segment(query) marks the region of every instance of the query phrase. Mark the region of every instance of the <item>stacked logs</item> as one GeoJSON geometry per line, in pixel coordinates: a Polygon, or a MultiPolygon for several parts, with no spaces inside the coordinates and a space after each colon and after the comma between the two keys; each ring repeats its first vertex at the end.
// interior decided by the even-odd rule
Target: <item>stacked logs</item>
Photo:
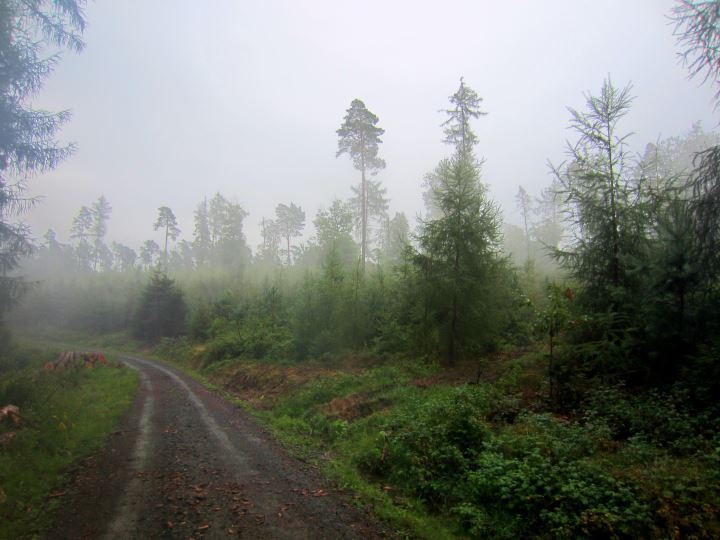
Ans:
{"type": "Polygon", "coordinates": [[[102,352],[90,352],[64,351],[54,361],[48,362],[44,365],[44,371],[58,371],[70,368],[77,367],[93,368],[99,365],[109,366],[109,363],[102,352]]]}
{"type": "MultiPolygon", "coordinates": [[[[5,424],[9,425],[12,428],[19,428],[21,421],[20,408],[14,405],[6,405],[0,409],[0,425],[5,424]]],[[[9,431],[0,434],[0,449],[8,447],[17,434],[15,431],[9,431]]]]}

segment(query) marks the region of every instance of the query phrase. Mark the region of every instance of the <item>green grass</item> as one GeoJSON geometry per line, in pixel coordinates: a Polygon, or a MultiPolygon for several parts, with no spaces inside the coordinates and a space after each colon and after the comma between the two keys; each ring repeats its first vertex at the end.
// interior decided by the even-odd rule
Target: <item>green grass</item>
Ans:
{"type": "Polygon", "coordinates": [[[275,436],[295,455],[318,464],[326,476],[342,489],[354,495],[358,504],[369,506],[375,515],[389,523],[401,537],[436,539],[456,538],[456,524],[451,520],[431,514],[420,501],[404,496],[379,478],[363,473],[363,460],[382,446],[382,426],[389,411],[400,406],[428,391],[412,387],[410,380],[432,374],[438,368],[420,363],[401,363],[365,369],[361,374],[347,374],[319,379],[280,399],[275,408],[256,413],[275,436]],[[362,403],[360,417],[347,421],[339,417],[328,408],[333,399],[357,395],[357,401],[362,403]]]}
{"type": "MultiPolygon", "coordinates": [[[[12,403],[21,407],[22,425],[17,431],[17,436],[8,446],[0,451],[0,484],[6,499],[0,506],[0,538],[30,538],[40,536],[50,523],[52,511],[62,501],[61,497],[47,498],[50,493],[62,489],[66,471],[70,465],[100,449],[123,413],[128,409],[137,386],[137,373],[126,368],[114,366],[46,373],[41,370],[42,362],[56,355],[48,349],[16,352],[14,361],[5,360],[1,366],[0,404],[12,403]]],[[[0,427],[0,432],[10,431],[10,427],[0,427]]]]}
{"type": "Polygon", "coordinates": [[[244,369],[263,384],[263,367],[276,378],[264,381],[269,389],[278,376],[278,362],[227,359],[206,365],[187,341],[160,344],[150,356],[170,362],[209,387],[215,389],[256,416],[294,455],[318,464],[326,476],[393,527],[401,537],[423,538],[612,537],[717,537],[720,526],[720,437],[716,435],[717,417],[695,419],[673,395],[648,392],[637,395],[615,387],[595,389],[588,403],[571,417],[552,413],[542,398],[547,395],[547,359],[540,349],[529,350],[490,365],[492,383],[456,386],[463,378],[443,378],[443,369],[424,363],[381,358],[351,357],[302,363],[310,375],[257,409],[227,394],[222,384],[244,369]]]}

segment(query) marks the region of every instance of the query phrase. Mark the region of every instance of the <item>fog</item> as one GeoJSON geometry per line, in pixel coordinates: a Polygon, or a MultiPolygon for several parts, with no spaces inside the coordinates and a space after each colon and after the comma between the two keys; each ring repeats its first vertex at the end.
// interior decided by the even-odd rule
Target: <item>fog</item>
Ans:
{"type": "Polygon", "coordinates": [[[50,110],[72,109],[73,114],[60,139],[77,143],[77,152],[54,171],[32,179],[29,193],[43,198],[25,218],[38,238],[48,227],[57,230],[59,241],[68,242],[71,222],[80,205],[89,205],[103,193],[113,207],[107,238],[136,247],[147,238],[159,239],[152,226],[159,206],[169,206],[178,218],[182,239],[192,239],[192,213],[198,201],[219,191],[249,211],[244,231],[253,250],[260,240],[259,221],[273,215],[276,204],[294,202],[306,210],[306,237],[312,234],[312,217],[335,198],[348,198],[359,177],[346,157],[336,158],[337,130],[352,99],[361,98],[386,130],[379,153],[388,165],[378,176],[388,191],[391,212],[404,211],[411,220],[422,211],[422,179],[450,149],[442,143],[442,112],[461,77],[484,98],[485,116],[473,124],[480,141],[476,151],[486,159],[482,175],[509,222],[519,222],[513,198],[521,184],[534,196],[549,182],[547,161],[562,162],[569,116],[565,107],[584,108],[583,92],[597,92],[608,73],[617,86],[633,83],[634,105],[620,129],[636,132],[630,142],[637,151],[658,138],[686,133],[693,121],[702,120],[706,129],[715,128],[711,86],[690,80],[679,61],[669,19],[671,1],[441,2],[191,2],[127,0],[91,3],[87,8],[86,50],[80,55],[66,54],[34,103],[50,110]]]}

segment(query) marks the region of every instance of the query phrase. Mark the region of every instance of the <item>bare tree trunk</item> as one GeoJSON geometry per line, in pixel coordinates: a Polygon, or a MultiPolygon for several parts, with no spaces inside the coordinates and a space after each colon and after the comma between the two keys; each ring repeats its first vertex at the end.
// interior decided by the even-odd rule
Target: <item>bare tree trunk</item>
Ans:
{"type": "Polygon", "coordinates": [[[612,130],[608,124],[607,131],[607,142],[608,146],[607,150],[609,163],[610,191],[611,216],[612,236],[612,282],[615,287],[620,286],[620,272],[619,249],[619,238],[617,208],[615,178],[615,174],[613,162],[612,143],[612,130]]]}
{"type": "MultiPolygon", "coordinates": [[[[457,288],[454,289],[452,301],[452,314],[450,331],[449,335],[448,352],[448,365],[452,367],[455,363],[456,349],[456,338],[458,318],[458,297],[457,288]]],[[[459,251],[456,247],[455,252],[454,269],[455,275],[454,277],[457,281],[459,272],[459,260],[460,258],[459,251]]]]}
{"type": "Polygon", "coordinates": [[[168,266],[168,254],[167,249],[168,241],[169,229],[169,225],[167,222],[166,225],[165,237],[164,248],[164,259],[165,269],[167,272],[168,266]]]}
{"type": "Polygon", "coordinates": [[[365,270],[367,234],[367,201],[366,178],[364,158],[363,157],[362,164],[361,200],[361,207],[362,205],[361,214],[361,254],[362,268],[363,274],[365,270]]]}

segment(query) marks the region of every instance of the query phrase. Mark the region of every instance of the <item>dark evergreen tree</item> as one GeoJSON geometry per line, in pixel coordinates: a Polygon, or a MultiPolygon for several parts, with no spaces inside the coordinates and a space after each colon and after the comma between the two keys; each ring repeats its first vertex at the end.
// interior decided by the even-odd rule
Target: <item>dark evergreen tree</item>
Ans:
{"type": "Polygon", "coordinates": [[[494,291],[501,262],[499,254],[500,220],[499,210],[487,197],[485,189],[480,182],[477,165],[469,152],[459,152],[451,158],[442,161],[435,172],[438,182],[432,191],[441,216],[421,223],[417,239],[419,248],[412,258],[420,273],[421,286],[420,293],[424,299],[426,323],[437,329],[438,345],[443,352],[448,364],[452,365],[461,353],[491,345],[497,334],[502,315],[496,304],[494,291]]]}
{"type": "Polygon", "coordinates": [[[184,333],[186,321],[186,306],[182,292],[177,286],[175,282],[163,272],[155,270],[150,276],[150,280],[142,292],[137,309],[133,319],[133,334],[139,339],[146,341],[156,341],[162,337],[176,337],[184,333]]]}
{"type": "Polygon", "coordinates": [[[25,289],[22,278],[10,273],[17,268],[20,258],[30,254],[32,247],[29,228],[14,222],[14,218],[31,207],[35,200],[25,197],[26,179],[33,174],[52,169],[72,152],[73,146],[61,146],[55,138],[57,131],[69,118],[69,112],[55,113],[32,109],[29,104],[30,99],[37,94],[59,59],[58,50],[65,48],[80,52],[84,45],[79,34],[84,30],[85,22],[82,11],[83,0],[58,0],[51,3],[47,1],[3,0],[0,4],[0,331],[5,314],[9,307],[17,301],[25,289]]]}

